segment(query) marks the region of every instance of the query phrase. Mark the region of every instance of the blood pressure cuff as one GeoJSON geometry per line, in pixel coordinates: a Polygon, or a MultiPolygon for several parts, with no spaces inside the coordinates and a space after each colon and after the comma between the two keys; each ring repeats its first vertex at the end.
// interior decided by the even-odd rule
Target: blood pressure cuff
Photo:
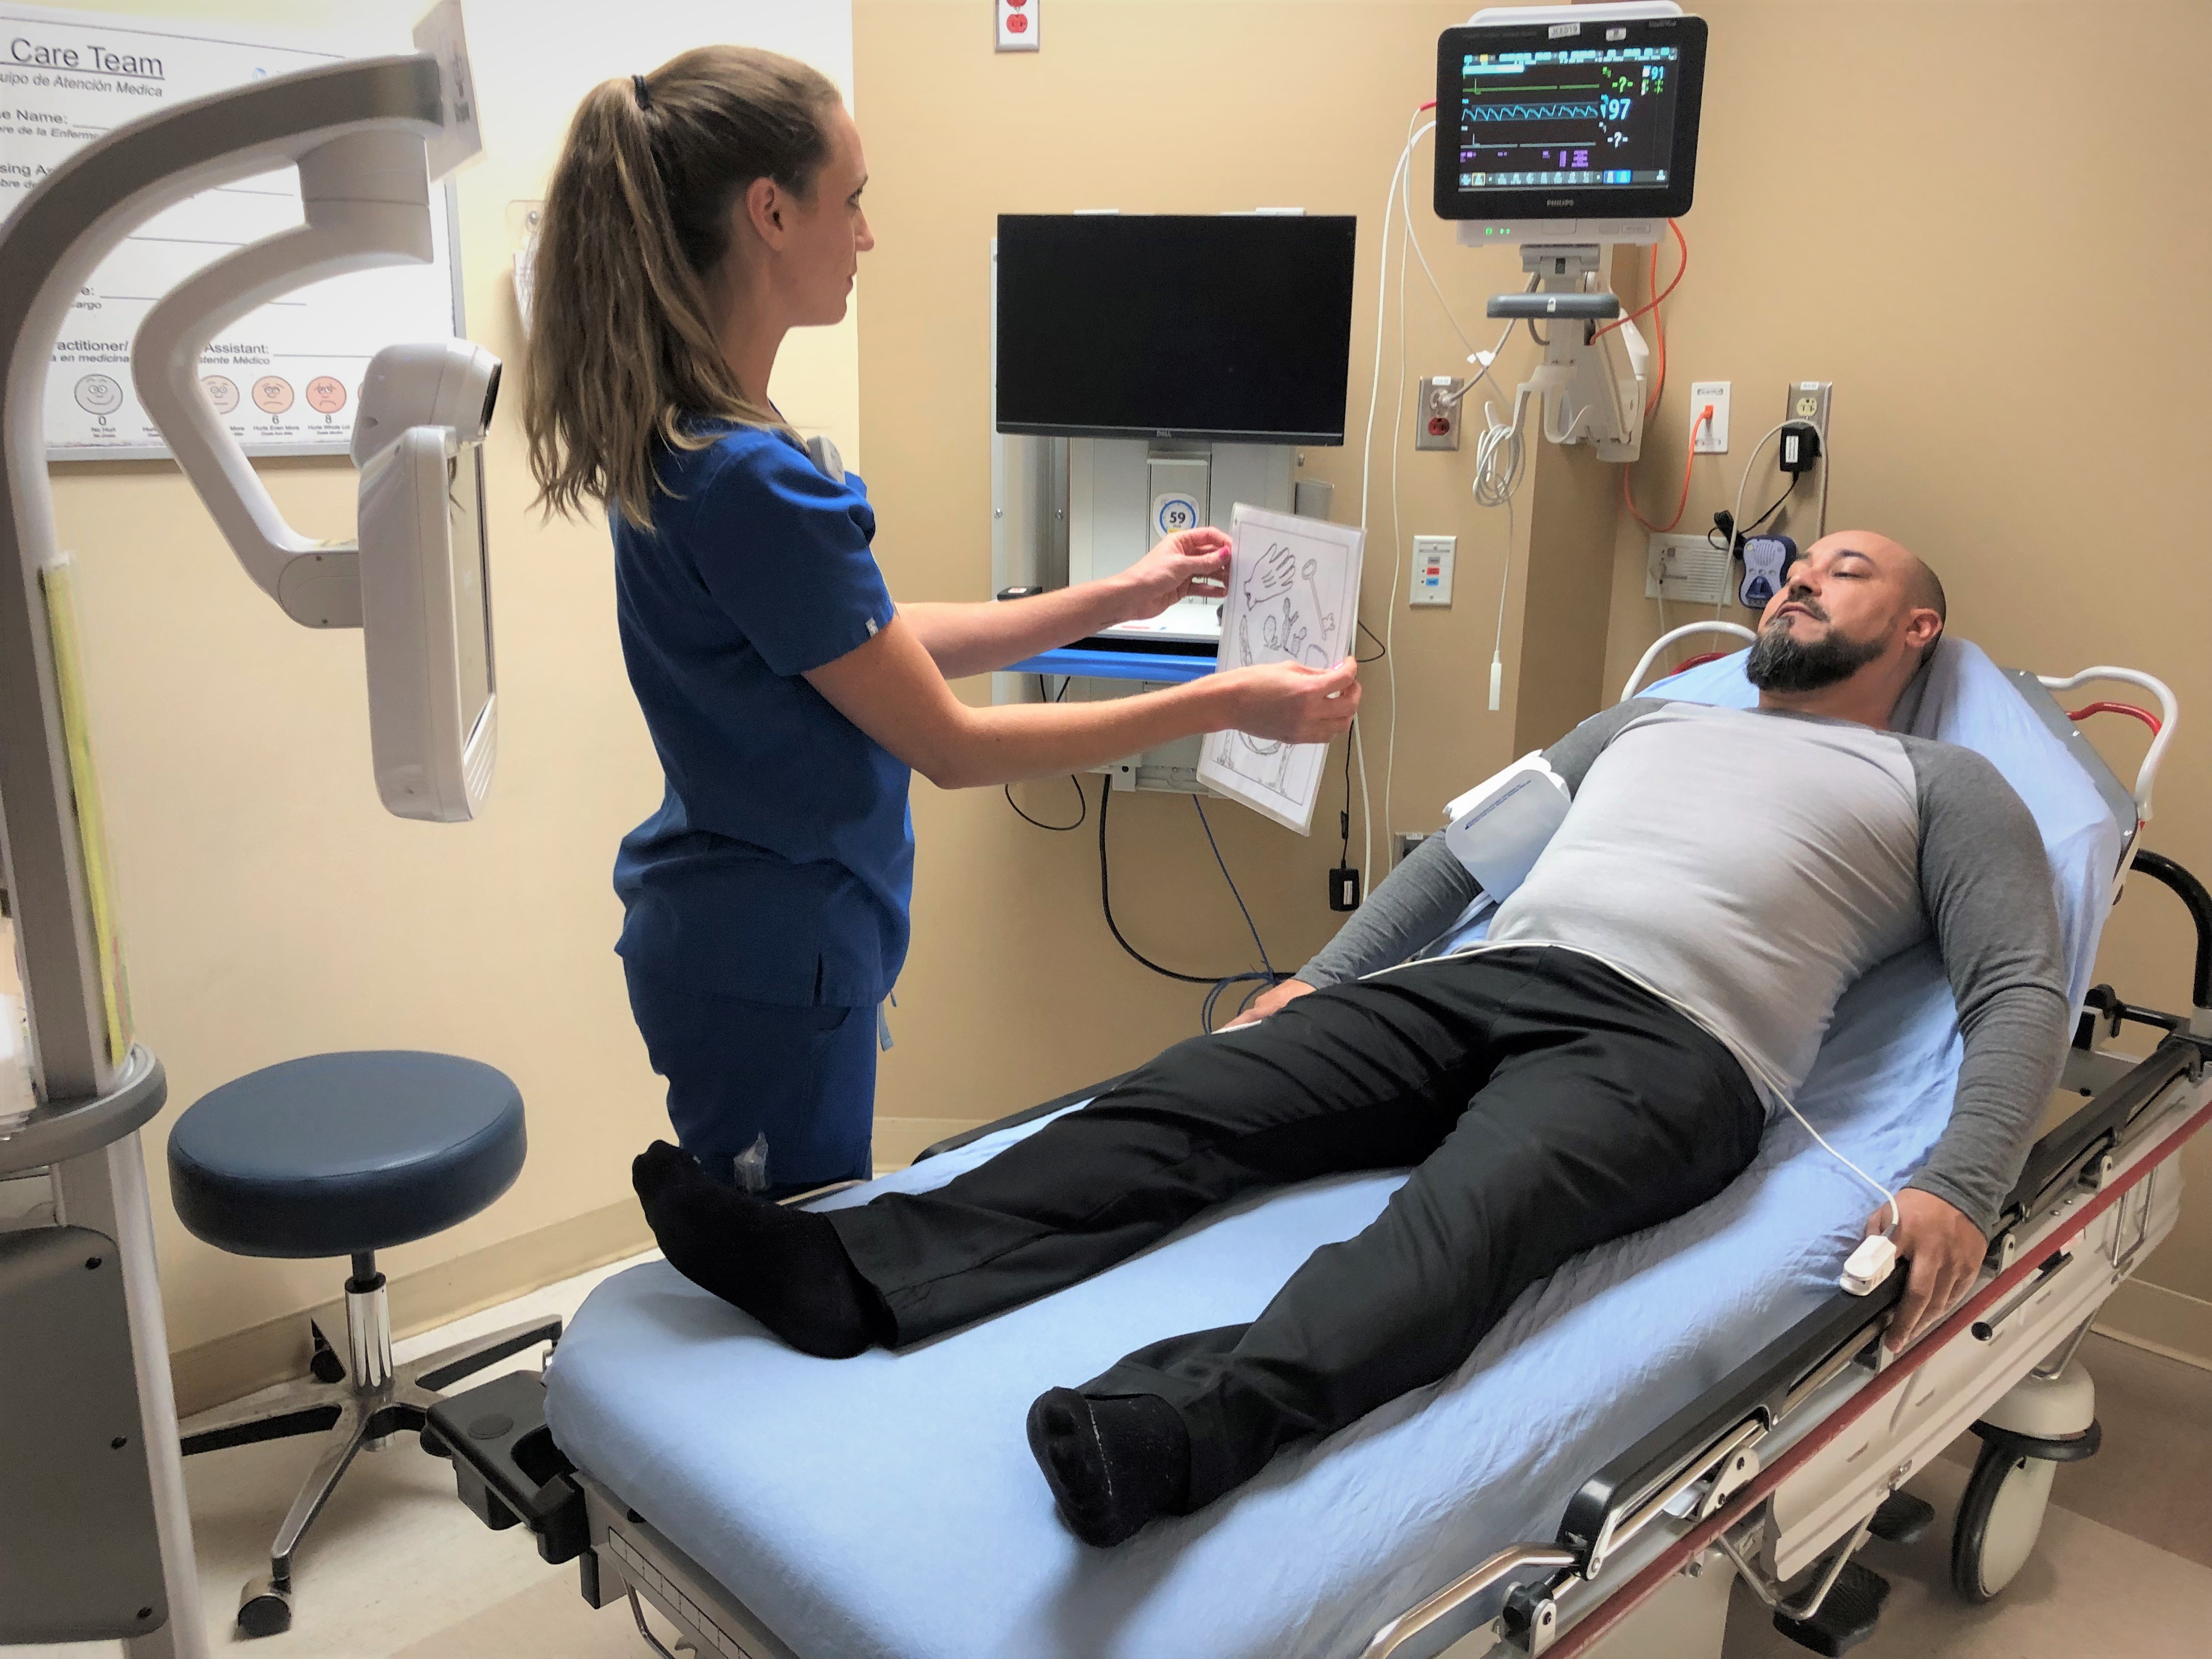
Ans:
{"type": "Polygon", "coordinates": [[[1567,785],[1538,752],[1528,756],[1453,800],[1447,807],[1446,847],[1491,898],[1500,903],[1521,884],[1565,817],[1572,799],[1567,785]]]}

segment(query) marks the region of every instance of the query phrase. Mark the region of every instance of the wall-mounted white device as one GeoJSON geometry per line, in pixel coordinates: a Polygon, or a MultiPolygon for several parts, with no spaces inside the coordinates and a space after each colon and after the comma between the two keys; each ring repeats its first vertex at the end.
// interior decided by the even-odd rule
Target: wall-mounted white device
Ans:
{"type": "Polygon", "coordinates": [[[380,797],[398,816],[449,822],[471,818],[488,791],[496,750],[495,679],[484,525],[482,441],[500,382],[498,360],[468,342],[454,340],[388,347],[374,360],[364,380],[352,452],[359,467],[359,574],[371,717],[372,752],[380,797]]]}
{"type": "Polygon", "coordinates": [[[356,541],[325,542],[302,535],[286,521],[199,383],[201,356],[216,333],[269,299],[310,282],[347,271],[430,258],[429,177],[422,132],[385,126],[347,133],[308,149],[298,157],[306,223],[228,254],[179,286],[149,313],[133,344],[132,371],[143,402],[250,576],[295,621],[311,628],[364,628],[374,763],[381,800],[395,815],[448,823],[472,818],[489,789],[496,746],[495,700],[479,447],[496,398],[501,363],[484,349],[459,339],[398,344],[379,352],[364,376],[349,453],[359,470],[356,541]]]}

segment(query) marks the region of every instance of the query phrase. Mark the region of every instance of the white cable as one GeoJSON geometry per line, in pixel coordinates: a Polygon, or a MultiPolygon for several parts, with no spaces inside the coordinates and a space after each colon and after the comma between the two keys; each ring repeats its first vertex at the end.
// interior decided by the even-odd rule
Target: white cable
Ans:
{"type": "Polygon", "coordinates": [[[1449,401],[1455,403],[1464,400],[1478,385],[1486,380],[1502,400],[1509,396],[1505,387],[1490,374],[1492,368],[1518,323],[1510,321],[1488,352],[1477,351],[1471,354],[1468,361],[1477,366],[1477,371],[1449,401]]]}
{"type": "MultiPolygon", "coordinates": [[[[1770,429],[1757,443],[1747,457],[1731,516],[1730,550],[1725,574],[1732,579],[1734,572],[1734,549],[1735,539],[1747,534],[1741,516],[1744,496],[1757,459],[1765,447],[1788,426],[1796,423],[1794,419],[1785,419],[1770,429]]],[[[1716,620],[1722,618],[1733,591],[1729,582],[1724,580],[1723,594],[1716,607],[1716,620]]],[[[1662,633],[1664,616],[1662,599],[1662,633]]]]}
{"type": "Polygon", "coordinates": [[[1505,505],[1520,482],[1525,462],[1524,425],[1532,389],[1525,386],[1516,391],[1511,422],[1501,424],[1496,418],[1495,407],[1486,401],[1484,407],[1486,428],[1478,439],[1474,489],[1476,504],[1491,509],[1505,505]]]}
{"type": "Polygon", "coordinates": [[[1499,599],[1490,678],[1488,708],[1491,712],[1500,712],[1503,674],[1502,654],[1502,638],[1505,621],[1507,594],[1516,536],[1515,519],[1510,492],[1503,502],[1507,513],[1507,534],[1501,571],[1499,599]]]}
{"type": "MultiPolygon", "coordinates": [[[[1475,360],[1476,349],[1457,321],[1416,236],[1412,239],[1413,252],[1423,269],[1441,310],[1472,361],[1475,360]]],[[[1410,199],[1410,168],[1408,165],[1404,185],[1401,187],[1404,218],[1409,224],[1412,216],[1410,199]]],[[[1435,132],[1436,123],[1432,120],[1409,137],[1408,149],[1425,134],[1435,132]]],[[[1420,112],[1417,110],[1412,120],[1419,121],[1420,112]]]]}
{"type": "Polygon", "coordinates": [[[1398,176],[1407,163],[1411,146],[1402,152],[1386,192],[1382,229],[1378,240],[1382,249],[1376,298],[1376,328],[1369,407],[1365,419],[1362,452],[1359,526],[1364,536],[1368,523],[1373,422],[1379,398],[1388,283],[1388,229],[1397,192],[1398,176]]]}
{"type": "Polygon", "coordinates": [[[1360,781],[1362,832],[1362,870],[1364,882],[1372,872],[1372,818],[1370,805],[1364,744],[1360,740],[1360,723],[1355,715],[1347,739],[1353,745],[1355,760],[1360,781]]]}
{"type": "Polygon", "coordinates": [[[1789,1098],[1778,1091],[1777,1097],[1784,1106],[1820,1146],[1883,1199],[1890,1212],[1890,1231],[1900,1224],[1901,1217],[1894,1193],[1869,1175],[1853,1161],[1836,1149],[1808,1121],[1789,1098]]]}
{"type": "MultiPolygon", "coordinates": [[[[1455,402],[1465,398],[1475,385],[1486,379],[1502,399],[1509,394],[1490,374],[1490,368],[1519,323],[1510,320],[1488,352],[1479,351],[1459,323],[1431,268],[1417,234],[1410,238],[1413,252],[1420,264],[1442,313],[1468,353],[1468,362],[1476,366],[1477,372],[1451,400],[1455,402]]],[[[1412,218],[1410,198],[1410,161],[1404,169],[1399,190],[1403,220],[1409,229],[1412,218]]],[[[1425,134],[1432,134],[1436,125],[1433,121],[1413,132],[1408,141],[1408,150],[1425,134]]],[[[1420,118],[1418,110],[1412,121],[1420,118]]]]}
{"type": "Polygon", "coordinates": [[[1423,134],[1434,132],[1434,121],[1419,126],[1419,111],[1409,120],[1407,143],[1393,177],[1401,210],[1397,313],[1398,361],[1391,441],[1390,526],[1392,540],[1392,579],[1383,641],[1389,709],[1386,727],[1385,782],[1382,798],[1386,861],[1389,855],[1389,837],[1395,807],[1395,759],[1399,714],[1395,632],[1404,564],[1406,542],[1400,515],[1400,461],[1405,441],[1406,406],[1403,397],[1408,359],[1406,296],[1408,245],[1419,247],[1411,230],[1412,216],[1409,190],[1412,154],[1423,134]]]}
{"type": "MultiPolygon", "coordinates": [[[[1392,210],[1398,193],[1398,177],[1407,165],[1412,149],[1410,142],[1401,152],[1386,191],[1379,243],[1382,251],[1376,296],[1376,328],[1369,405],[1365,418],[1362,449],[1359,525],[1364,538],[1368,530],[1373,427],[1379,396],[1388,287],[1389,243],[1388,232],[1392,210]]],[[[1356,717],[1347,740],[1354,743],[1361,782],[1362,863],[1364,879],[1372,875],[1372,822],[1364,744],[1359,743],[1359,726],[1356,717]]],[[[1351,640],[1356,654],[1358,631],[1356,625],[1351,640]]]]}

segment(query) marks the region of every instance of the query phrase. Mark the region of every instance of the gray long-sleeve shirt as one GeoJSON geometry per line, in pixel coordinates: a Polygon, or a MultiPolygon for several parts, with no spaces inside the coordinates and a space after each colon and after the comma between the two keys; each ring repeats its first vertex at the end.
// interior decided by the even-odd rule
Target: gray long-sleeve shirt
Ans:
{"type": "MultiPolygon", "coordinates": [[[[1839,996],[1868,968],[1933,934],[1957,1000],[1964,1049],[1949,1127],[1911,1182],[1991,1230],[2063,1060],[2068,1006],[2058,925],[2042,842],[2026,808],[1990,762],[1962,747],[1817,717],[1637,699],[1587,720],[1546,753],[1575,796],[1565,820],[1524,882],[1498,909],[1489,946],[1554,945],[1592,956],[1672,1003],[1726,1043],[1769,1101],[1791,1098],[1814,1062],[1839,996]]],[[[1389,966],[1442,935],[1480,892],[1438,836],[1417,850],[1297,977],[1322,987],[1389,966]]]]}

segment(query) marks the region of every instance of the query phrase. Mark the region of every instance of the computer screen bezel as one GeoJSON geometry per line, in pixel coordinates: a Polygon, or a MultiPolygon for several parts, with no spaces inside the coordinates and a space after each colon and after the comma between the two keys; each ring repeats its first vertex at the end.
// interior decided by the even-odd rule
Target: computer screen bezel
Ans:
{"type": "MultiPolygon", "coordinates": [[[[1357,298],[1357,216],[1333,214],[1127,214],[1073,215],[1007,214],[998,217],[999,257],[994,258],[994,286],[1005,282],[1003,255],[1008,222],[1053,219],[1090,219],[1121,227],[1170,220],[1277,224],[1291,220],[1307,225],[1323,222],[1342,226],[1348,234],[1350,268],[1344,354],[1346,383],[1338,425],[1332,429],[1239,428],[1165,425],[1099,425],[1007,419],[998,401],[999,384],[1004,374],[1004,341],[994,341],[994,410],[995,431],[1007,435],[1337,447],[1345,443],[1350,415],[1351,319],[1357,298]]],[[[1005,326],[994,299],[994,331],[1005,326]]]]}
{"type": "Polygon", "coordinates": [[[1687,213],[1692,203],[1708,33],[1704,18],[1686,16],[1583,22],[1579,37],[1559,37],[1556,23],[1460,26],[1446,29],[1438,38],[1433,206],[1439,219],[1497,223],[1521,221],[1677,218],[1687,213]],[[1665,185],[1536,186],[1469,193],[1460,190],[1456,132],[1460,62],[1465,53],[1553,49],[1565,46],[1616,46],[1675,45],[1680,52],[1670,179],[1665,185]]]}

